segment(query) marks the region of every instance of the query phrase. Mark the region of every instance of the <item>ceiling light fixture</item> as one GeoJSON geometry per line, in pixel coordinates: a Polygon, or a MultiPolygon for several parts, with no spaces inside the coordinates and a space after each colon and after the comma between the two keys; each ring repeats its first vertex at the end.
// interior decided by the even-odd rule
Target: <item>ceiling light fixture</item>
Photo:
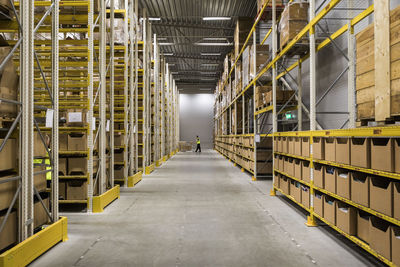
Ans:
{"type": "Polygon", "coordinates": [[[233,43],[215,43],[209,42],[211,43],[195,43],[195,45],[200,46],[233,46],[233,43]]]}
{"type": "Polygon", "coordinates": [[[220,53],[201,53],[202,56],[219,56],[222,54],[220,53]]]}
{"type": "Polygon", "coordinates": [[[203,17],[204,22],[205,21],[209,21],[222,20],[231,20],[231,17],[203,17]]]}
{"type": "Polygon", "coordinates": [[[170,43],[166,42],[164,43],[159,43],[160,46],[165,46],[174,45],[174,43],[170,43]]]}
{"type": "Polygon", "coordinates": [[[153,17],[149,17],[148,20],[151,21],[160,21],[161,19],[162,18],[153,17]]]}
{"type": "Polygon", "coordinates": [[[175,54],[173,53],[163,53],[164,56],[173,56],[175,54]]]}
{"type": "Polygon", "coordinates": [[[164,41],[168,39],[165,37],[159,37],[157,38],[159,41],[164,40],[164,41]]]}
{"type": "Polygon", "coordinates": [[[217,63],[205,63],[201,64],[201,66],[219,66],[219,64],[217,63]]]}
{"type": "Polygon", "coordinates": [[[207,38],[203,38],[203,40],[208,41],[223,41],[227,40],[227,38],[219,37],[205,37],[207,38]]]}

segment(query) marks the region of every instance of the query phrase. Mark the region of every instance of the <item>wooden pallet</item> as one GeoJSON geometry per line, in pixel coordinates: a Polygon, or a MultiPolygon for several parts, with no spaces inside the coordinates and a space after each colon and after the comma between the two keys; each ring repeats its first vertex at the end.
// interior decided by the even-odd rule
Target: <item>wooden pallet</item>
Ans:
{"type": "Polygon", "coordinates": [[[7,117],[3,116],[5,117],[0,117],[0,128],[10,128],[12,124],[15,120],[15,118],[7,117]]]}
{"type": "Polygon", "coordinates": [[[389,118],[388,118],[384,121],[376,121],[374,120],[376,119],[372,118],[361,119],[356,122],[356,127],[360,127],[377,126],[394,126],[395,124],[398,125],[400,124],[400,115],[396,115],[398,116],[393,116],[389,118]]]}

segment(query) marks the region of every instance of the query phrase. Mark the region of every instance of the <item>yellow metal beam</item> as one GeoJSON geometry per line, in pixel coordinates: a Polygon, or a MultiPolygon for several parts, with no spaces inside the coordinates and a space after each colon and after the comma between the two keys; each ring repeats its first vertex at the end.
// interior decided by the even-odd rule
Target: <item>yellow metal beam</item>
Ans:
{"type": "Polygon", "coordinates": [[[118,184],[111,189],[99,196],[94,196],[93,199],[93,213],[98,213],[103,212],[104,208],[107,206],[116,199],[120,198],[120,187],[118,184]]]}
{"type": "Polygon", "coordinates": [[[126,186],[130,187],[133,187],[142,180],[142,173],[141,171],[135,174],[136,175],[130,176],[128,178],[128,185],[126,186]]]}

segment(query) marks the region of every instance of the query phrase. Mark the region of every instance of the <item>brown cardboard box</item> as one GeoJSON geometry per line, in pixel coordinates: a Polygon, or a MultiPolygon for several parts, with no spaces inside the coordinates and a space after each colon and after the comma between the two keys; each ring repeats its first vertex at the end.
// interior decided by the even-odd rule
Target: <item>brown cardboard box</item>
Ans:
{"type": "MultiPolygon", "coordinates": [[[[49,218],[43,206],[39,200],[37,200],[34,204],[34,228],[36,228],[48,223],[49,219],[49,218]]],[[[42,199],[47,209],[49,210],[49,197],[42,199]]]]}
{"type": "MultiPolygon", "coordinates": [[[[8,170],[16,168],[16,164],[17,154],[18,151],[16,139],[8,139],[5,145],[0,153],[0,171],[8,170]]],[[[2,144],[4,140],[5,139],[0,139],[0,144],[2,144]]]]}
{"type": "Polygon", "coordinates": [[[87,135],[85,134],[80,133],[78,134],[69,134],[68,137],[68,151],[86,151],[88,148],[87,135]]]}
{"type": "Polygon", "coordinates": [[[67,126],[83,127],[87,122],[86,111],[81,109],[71,109],[67,111],[67,126]]]}
{"type": "Polygon", "coordinates": [[[393,198],[393,214],[395,219],[400,220],[400,182],[393,182],[393,191],[394,189],[393,198]]]}
{"type": "Polygon", "coordinates": [[[308,183],[310,182],[310,162],[308,161],[301,161],[302,175],[302,180],[308,183]]]}
{"type": "Polygon", "coordinates": [[[282,137],[277,137],[277,146],[276,151],[281,152],[279,153],[283,153],[283,148],[282,137]]]}
{"type": "MultiPolygon", "coordinates": [[[[46,157],[47,153],[47,151],[45,145],[42,140],[40,135],[38,132],[34,132],[34,157],[46,157]]],[[[41,132],[43,139],[44,137],[44,139],[46,143],[48,139],[49,141],[49,136],[46,134],[42,132],[41,132]]]]}
{"type": "Polygon", "coordinates": [[[85,180],[72,180],[67,182],[67,199],[70,200],[86,200],[87,198],[87,181],[85,180]]]}
{"type": "Polygon", "coordinates": [[[117,146],[124,146],[125,144],[124,140],[124,136],[120,134],[115,134],[114,137],[114,145],[117,146]]]}
{"type": "MultiPolygon", "coordinates": [[[[279,155],[274,155],[274,169],[279,170],[280,170],[280,166],[279,155]]],[[[257,153],[257,159],[259,158],[257,153]]]]}
{"type": "Polygon", "coordinates": [[[291,194],[290,193],[290,188],[289,190],[290,184],[290,179],[285,176],[281,176],[280,182],[281,190],[287,195],[291,194]]]}
{"type": "Polygon", "coordinates": [[[336,182],[337,170],[335,167],[329,166],[325,166],[324,169],[324,188],[328,191],[334,193],[336,193],[336,182]]]}
{"type": "Polygon", "coordinates": [[[314,212],[318,215],[322,217],[324,216],[324,195],[321,193],[317,191],[314,191],[314,212]]]}
{"type": "Polygon", "coordinates": [[[288,154],[293,155],[294,155],[294,137],[289,137],[287,138],[288,146],[288,154]]]}
{"type": "Polygon", "coordinates": [[[280,137],[275,136],[273,140],[274,151],[276,152],[280,152],[279,149],[279,139],[280,137]]]}
{"type": "Polygon", "coordinates": [[[124,162],[124,152],[120,152],[118,153],[114,153],[114,162],[124,162]]]}
{"type": "MultiPolygon", "coordinates": [[[[4,99],[12,100],[16,101],[17,99],[19,80],[18,74],[16,68],[12,59],[7,61],[7,62],[0,73],[0,97],[4,99]]],[[[17,105],[5,102],[2,102],[0,106],[0,116],[3,117],[15,118],[17,114],[17,105]]],[[[10,53],[11,49],[9,46],[0,47],[0,58],[2,62],[6,55],[10,53]]],[[[2,1],[7,3],[9,6],[9,1],[2,1]]]]}
{"type": "Polygon", "coordinates": [[[394,171],[394,144],[393,139],[387,138],[372,138],[371,151],[371,168],[377,170],[392,172],[394,171]]]}
{"type": "Polygon", "coordinates": [[[68,149],[68,134],[66,134],[60,133],[59,136],[59,150],[62,151],[67,151],[68,149]]]}
{"type": "Polygon", "coordinates": [[[395,138],[393,139],[394,145],[394,149],[395,167],[395,171],[396,173],[400,173],[400,138],[395,138]]]}
{"type": "Polygon", "coordinates": [[[82,157],[80,158],[68,158],[68,175],[86,175],[87,171],[87,166],[88,162],[86,158],[82,158],[82,157]]]}
{"type": "Polygon", "coordinates": [[[351,181],[351,200],[356,203],[362,205],[366,207],[369,207],[369,189],[370,179],[368,175],[364,173],[355,172],[351,172],[353,173],[350,173],[351,181]]]}
{"type": "Polygon", "coordinates": [[[124,167],[122,166],[118,166],[118,169],[117,166],[114,170],[114,178],[117,179],[122,179],[126,178],[124,176],[124,167]]]}
{"type": "MultiPolygon", "coordinates": [[[[17,180],[13,180],[15,181],[4,182],[6,183],[0,183],[0,210],[2,210],[7,209],[10,205],[15,194],[17,189],[17,184],[18,184],[17,180]]],[[[3,180],[16,176],[17,174],[13,175],[11,175],[3,177],[0,177],[0,182],[3,180]]]]}
{"type": "Polygon", "coordinates": [[[309,157],[310,155],[310,138],[308,137],[301,137],[301,156],[305,157],[309,157]]]}
{"type": "Polygon", "coordinates": [[[321,137],[313,137],[312,152],[313,150],[313,158],[317,159],[324,160],[325,152],[324,139],[321,137]]]}
{"type": "Polygon", "coordinates": [[[357,233],[357,210],[354,208],[350,206],[339,201],[338,200],[336,207],[336,223],[337,227],[345,232],[350,235],[356,235],[357,233]]]}
{"type": "Polygon", "coordinates": [[[392,200],[393,194],[393,183],[389,180],[383,177],[372,176],[370,179],[370,208],[377,211],[389,216],[392,216],[393,210],[392,200]]]}
{"type": "Polygon", "coordinates": [[[346,137],[341,138],[337,137],[336,140],[336,145],[335,149],[336,153],[335,158],[336,158],[336,162],[343,164],[345,164],[350,165],[350,161],[351,159],[350,154],[351,156],[350,145],[350,139],[346,137]]]}
{"type": "MultiPolygon", "coordinates": [[[[34,185],[38,192],[42,192],[46,190],[47,184],[46,177],[46,173],[42,173],[38,174],[35,174],[34,177],[34,185]]],[[[45,167],[43,166],[37,166],[39,167],[34,167],[34,173],[37,173],[45,170],[45,167]]]]}
{"type": "Polygon", "coordinates": [[[313,174],[314,178],[314,184],[315,186],[320,188],[324,188],[324,180],[325,166],[317,163],[315,163],[314,166],[313,174]]]}
{"type": "Polygon", "coordinates": [[[280,169],[279,170],[283,172],[285,171],[285,157],[283,156],[279,156],[279,163],[280,161],[279,165],[280,169]]]}
{"type": "Polygon", "coordinates": [[[301,203],[301,184],[298,182],[294,180],[291,180],[290,185],[290,193],[293,198],[299,203],[301,203]]]}
{"type": "Polygon", "coordinates": [[[329,222],[334,225],[336,225],[336,210],[337,200],[329,196],[325,195],[324,200],[324,218],[329,222]]]}
{"type": "Polygon", "coordinates": [[[275,188],[280,188],[280,174],[276,173],[275,173],[274,177],[273,182],[275,188]]]}
{"type": "Polygon", "coordinates": [[[287,173],[289,175],[293,176],[294,172],[294,162],[293,158],[286,157],[285,160],[285,173],[287,173]]]}
{"type": "Polygon", "coordinates": [[[400,248],[400,227],[392,225],[391,228],[392,237],[391,235],[392,247],[392,262],[393,262],[395,266],[400,266],[400,252],[399,254],[400,248]]]}
{"type": "Polygon", "coordinates": [[[301,137],[294,137],[294,155],[301,156],[302,154],[302,141],[301,137]]]}
{"type": "MultiPolygon", "coordinates": [[[[0,250],[1,250],[17,242],[17,230],[18,228],[17,213],[18,212],[15,211],[11,212],[7,220],[3,229],[0,233],[0,250]]],[[[5,212],[4,212],[0,214],[0,225],[1,225],[5,217],[5,212]]]]}
{"type": "Polygon", "coordinates": [[[336,162],[336,145],[335,138],[325,138],[324,142],[325,146],[325,160],[330,161],[336,162]]]}
{"type": "Polygon", "coordinates": [[[288,138],[286,137],[281,137],[282,151],[282,153],[288,153],[288,138]]]}
{"type": "Polygon", "coordinates": [[[306,208],[310,208],[310,188],[306,186],[302,185],[301,188],[301,202],[306,208]]]}
{"type": "Polygon", "coordinates": [[[357,237],[366,242],[367,243],[369,243],[369,222],[371,215],[368,213],[364,212],[360,210],[357,210],[357,237]]]}
{"type": "Polygon", "coordinates": [[[294,177],[301,180],[302,178],[302,170],[301,166],[302,168],[301,160],[297,159],[294,159],[294,177]]]}
{"type": "Polygon", "coordinates": [[[59,158],[59,175],[64,176],[68,175],[67,174],[67,158],[59,158]]]}
{"type": "Polygon", "coordinates": [[[366,168],[370,168],[371,160],[371,153],[370,155],[371,147],[371,140],[368,138],[352,138],[351,141],[351,165],[354,166],[366,168]]]}
{"type": "Polygon", "coordinates": [[[371,216],[370,219],[370,232],[369,230],[370,236],[369,234],[370,247],[377,252],[386,258],[390,260],[391,258],[391,228],[389,223],[383,220],[373,216],[371,216]]]}
{"type": "Polygon", "coordinates": [[[336,187],[336,194],[347,199],[350,199],[351,197],[351,190],[350,192],[351,184],[351,174],[348,170],[342,169],[337,169],[336,184],[337,184],[336,187]]]}

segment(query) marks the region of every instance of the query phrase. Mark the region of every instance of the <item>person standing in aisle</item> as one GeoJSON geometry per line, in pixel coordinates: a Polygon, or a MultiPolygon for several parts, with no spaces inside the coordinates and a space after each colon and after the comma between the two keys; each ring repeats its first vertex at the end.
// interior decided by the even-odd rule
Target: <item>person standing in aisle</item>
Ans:
{"type": "Polygon", "coordinates": [[[196,136],[196,139],[197,147],[195,152],[199,152],[197,151],[201,152],[200,140],[199,136],[196,136]]]}

